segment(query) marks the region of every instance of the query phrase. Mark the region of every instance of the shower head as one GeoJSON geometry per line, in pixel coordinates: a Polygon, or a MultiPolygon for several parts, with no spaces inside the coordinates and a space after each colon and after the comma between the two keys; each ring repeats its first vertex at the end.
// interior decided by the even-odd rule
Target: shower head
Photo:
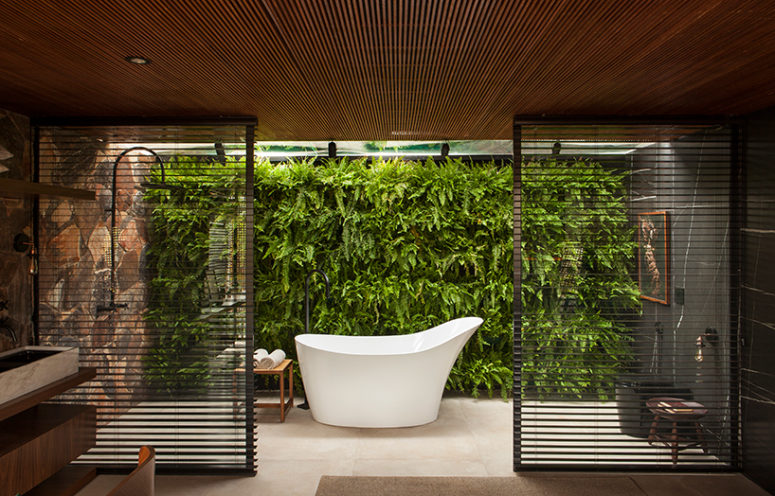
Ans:
{"type": "Polygon", "coordinates": [[[143,151],[152,155],[159,165],[161,179],[161,183],[151,183],[147,181],[142,182],[141,186],[147,189],[158,189],[181,190],[185,189],[179,186],[169,185],[166,182],[164,162],[159,154],[152,149],[142,146],[133,146],[135,147],[128,148],[121,152],[116,158],[113,165],[113,177],[114,181],[113,186],[114,193],[116,187],[115,180],[117,168],[121,159],[129,153],[135,151],[143,151]]]}

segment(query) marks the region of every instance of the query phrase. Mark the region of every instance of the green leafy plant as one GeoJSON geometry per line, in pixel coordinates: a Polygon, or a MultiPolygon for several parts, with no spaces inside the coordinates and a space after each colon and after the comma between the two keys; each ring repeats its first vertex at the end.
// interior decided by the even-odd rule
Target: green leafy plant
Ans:
{"type": "Polygon", "coordinates": [[[489,356],[485,358],[478,358],[462,363],[460,367],[453,367],[450,376],[450,387],[454,389],[471,391],[471,395],[476,399],[479,395],[479,390],[483,386],[488,390],[488,397],[492,397],[495,389],[499,389],[504,400],[508,398],[508,393],[511,389],[512,374],[512,366],[503,364],[502,357],[496,356],[489,356]]]}
{"type": "Polygon", "coordinates": [[[547,161],[526,163],[522,169],[522,382],[543,396],[552,394],[580,396],[585,393],[594,393],[605,400],[612,393],[615,379],[630,358],[629,331],[622,322],[640,309],[639,291],[631,276],[635,249],[633,227],[627,217],[623,176],[594,163],[582,161],[568,162],[547,161]]]}
{"type": "MultiPolygon", "coordinates": [[[[152,210],[149,231],[150,242],[147,254],[147,265],[152,273],[149,289],[149,309],[143,317],[159,339],[144,358],[144,377],[154,391],[171,394],[186,394],[204,391],[210,377],[208,362],[207,345],[212,331],[210,322],[204,318],[203,310],[212,304],[212,289],[207,285],[210,268],[211,228],[215,220],[227,218],[238,222],[239,199],[234,192],[245,186],[242,178],[233,168],[244,169],[244,164],[215,165],[195,158],[180,157],[166,164],[164,184],[174,188],[148,189],[144,197],[146,203],[152,210]]],[[[152,183],[162,184],[159,170],[152,170],[152,183]]]]}
{"type": "Polygon", "coordinates": [[[314,331],[327,334],[382,335],[418,332],[457,317],[477,315],[486,321],[469,342],[456,365],[449,386],[477,393],[480,386],[491,389],[497,384],[504,386],[504,395],[509,391],[512,341],[512,167],[491,163],[473,165],[457,160],[415,162],[399,160],[374,161],[340,159],[313,166],[312,161],[294,161],[280,165],[257,163],[255,174],[255,346],[283,349],[295,356],[294,335],[304,332],[304,280],[307,272],[316,267],[326,271],[332,283],[332,298],[327,302],[317,277],[310,293],[315,303],[311,320],[314,331]],[[483,369],[495,373],[482,378],[483,369]]]}
{"type": "MultiPolygon", "coordinates": [[[[307,272],[316,267],[329,273],[333,298],[326,300],[318,277],[311,288],[313,331],[330,334],[381,335],[418,332],[455,317],[477,315],[485,322],[464,349],[451,372],[448,387],[478,395],[481,389],[509,394],[512,374],[513,225],[512,170],[510,164],[482,163],[472,165],[459,160],[425,161],[338,159],[316,164],[309,159],[278,164],[259,162],[255,167],[254,235],[255,346],[282,349],[295,356],[294,336],[304,331],[304,282],[307,272]]],[[[637,288],[630,276],[634,246],[624,198],[623,177],[592,162],[546,162],[524,164],[522,179],[522,383],[544,395],[610,394],[615,378],[629,357],[628,331],[621,319],[640,309],[637,288]]],[[[212,241],[208,233],[214,221],[245,222],[238,216],[242,176],[225,174],[213,163],[181,158],[169,167],[166,183],[182,186],[181,190],[150,190],[146,196],[153,205],[152,240],[147,262],[154,274],[147,320],[156,327],[161,339],[146,360],[146,378],[161,392],[204,387],[209,377],[204,350],[212,331],[200,315],[207,302],[207,271],[212,241]]]]}

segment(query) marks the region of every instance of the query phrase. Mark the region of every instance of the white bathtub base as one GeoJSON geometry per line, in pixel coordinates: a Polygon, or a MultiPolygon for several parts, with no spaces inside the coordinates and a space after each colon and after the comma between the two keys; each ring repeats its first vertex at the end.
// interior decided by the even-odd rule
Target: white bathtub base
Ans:
{"type": "Polygon", "coordinates": [[[391,428],[417,426],[431,423],[437,419],[441,399],[449,373],[460,351],[482,322],[481,318],[469,317],[451,321],[431,329],[410,335],[366,337],[308,334],[296,336],[296,346],[306,394],[314,420],[327,425],[364,428],[391,428]]]}

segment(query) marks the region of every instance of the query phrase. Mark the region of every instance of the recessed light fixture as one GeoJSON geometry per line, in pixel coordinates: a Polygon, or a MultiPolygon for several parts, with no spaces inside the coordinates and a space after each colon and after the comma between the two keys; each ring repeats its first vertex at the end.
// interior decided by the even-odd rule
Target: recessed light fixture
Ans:
{"type": "Polygon", "coordinates": [[[125,60],[130,63],[140,65],[145,65],[150,64],[150,60],[146,58],[138,56],[128,56],[124,58],[126,59],[125,60]]]}

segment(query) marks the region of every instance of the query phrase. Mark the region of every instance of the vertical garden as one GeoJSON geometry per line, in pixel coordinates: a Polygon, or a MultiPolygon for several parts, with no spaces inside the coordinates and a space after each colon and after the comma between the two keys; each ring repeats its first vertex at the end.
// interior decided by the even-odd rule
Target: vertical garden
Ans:
{"type": "Polygon", "coordinates": [[[264,162],[256,167],[255,230],[256,346],[294,351],[293,336],[303,332],[304,277],[314,267],[326,271],[331,281],[331,298],[325,301],[322,287],[313,287],[311,298],[315,303],[310,324],[317,333],[365,335],[405,334],[420,331],[457,317],[475,315],[486,319],[480,331],[473,337],[451,373],[451,386],[461,388],[509,386],[511,379],[512,315],[511,253],[512,247],[511,166],[494,163],[471,165],[458,160],[414,162],[397,160],[373,162],[343,159],[313,166],[312,161],[292,162],[279,167],[264,162]]]}
{"type": "Polygon", "coordinates": [[[523,384],[540,397],[554,396],[579,397],[589,393],[604,401],[612,396],[616,379],[631,359],[630,331],[626,325],[640,310],[639,290],[634,279],[635,234],[626,209],[625,175],[593,162],[549,160],[522,164],[522,370],[523,384]]]}
{"type": "MultiPolygon", "coordinates": [[[[324,269],[331,282],[331,297],[326,299],[322,284],[313,275],[311,325],[314,332],[355,335],[405,334],[420,331],[456,317],[475,315],[484,318],[484,324],[466,346],[451,373],[448,387],[478,395],[481,390],[509,392],[512,380],[513,212],[511,164],[494,162],[374,160],[344,159],[322,161],[257,162],[255,172],[254,280],[255,290],[255,347],[280,348],[295,356],[294,336],[304,332],[304,280],[311,269],[324,269]]],[[[586,162],[524,164],[523,181],[523,373],[524,382],[542,394],[596,392],[604,395],[629,357],[626,328],[617,320],[618,313],[637,310],[637,290],[629,274],[633,254],[632,233],[624,203],[623,176],[586,162]],[[581,377],[569,361],[582,356],[592,372],[581,377]]],[[[195,352],[208,339],[206,327],[201,325],[201,306],[212,297],[207,271],[213,263],[213,227],[233,206],[218,208],[219,197],[211,192],[225,189],[223,176],[200,173],[187,184],[186,193],[154,192],[152,248],[148,258],[156,300],[175,303],[150,309],[145,318],[164,332],[156,353],[146,365],[146,377],[159,386],[180,381],[207,381],[206,360],[195,352]]]]}

